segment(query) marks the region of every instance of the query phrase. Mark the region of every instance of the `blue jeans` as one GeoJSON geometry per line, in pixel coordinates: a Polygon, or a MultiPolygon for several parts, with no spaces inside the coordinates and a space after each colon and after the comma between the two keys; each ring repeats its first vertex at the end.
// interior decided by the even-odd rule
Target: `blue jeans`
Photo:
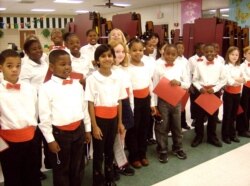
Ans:
{"type": "Polygon", "coordinates": [[[158,108],[161,114],[163,121],[161,124],[156,124],[155,129],[155,133],[158,146],[160,154],[161,153],[167,153],[168,149],[168,134],[171,130],[173,143],[172,148],[173,151],[177,151],[182,149],[182,139],[183,137],[181,127],[181,104],[179,104],[175,107],[171,105],[163,100],[159,98],[158,101],[158,108]]]}

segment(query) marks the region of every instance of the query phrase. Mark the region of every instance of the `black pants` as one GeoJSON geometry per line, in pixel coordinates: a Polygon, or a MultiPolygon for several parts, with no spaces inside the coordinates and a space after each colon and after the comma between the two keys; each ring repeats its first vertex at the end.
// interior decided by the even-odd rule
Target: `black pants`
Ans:
{"type": "Polygon", "coordinates": [[[190,107],[191,119],[196,119],[197,114],[197,110],[199,106],[194,102],[199,95],[199,91],[192,85],[190,87],[190,92],[189,90],[190,94],[190,107]]]}
{"type": "Polygon", "coordinates": [[[146,158],[147,144],[146,139],[147,141],[147,135],[150,119],[150,111],[151,113],[150,106],[150,96],[147,97],[142,99],[136,98],[134,100],[134,127],[131,128],[127,131],[126,136],[127,147],[129,152],[129,161],[131,162],[140,160],[144,158],[146,158]]]}
{"type": "MultiPolygon", "coordinates": [[[[208,119],[207,128],[207,140],[212,140],[216,138],[217,138],[216,131],[216,127],[217,123],[216,122],[218,115],[219,109],[212,115],[209,114],[199,106],[195,103],[197,107],[196,122],[195,128],[196,136],[199,138],[203,138],[204,136],[204,120],[206,115],[208,119]]],[[[220,93],[218,92],[214,94],[219,98],[220,98],[220,93]]],[[[196,91],[198,91],[197,88],[196,91]]]]}
{"type": "Polygon", "coordinates": [[[49,156],[53,171],[53,186],[81,186],[82,181],[84,174],[84,169],[85,165],[84,158],[84,138],[85,134],[84,126],[82,123],[78,128],[73,131],[63,131],[53,126],[53,134],[55,138],[61,149],[58,153],[58,157],[61,163],[58,162],[57,156],[55,153],[49,152],[49,156]]]}
{"type": "Polygon", "coordinates": [[[240,103],[244,112],[237,117],[236,122],[236,130],[239,132],[237,133],[242,133],[248,131],[249,129],[250,110],[250,88],[243,86],[242,95],[240,101],[240,103]]]}
{"type": "Polygon", "coordinates": [[[234,125],[236,119],[237,111],[239,106],[240,100],[240,94],[232,94],[225,92],[224,91],[223,98],[223,112],[222,131],[222,138],[228,138],[235,137],[236,135],[236,131],[234,125]]]}
{"type": "Polygon", "coordinates": [[[9,146],[10,147],[6,150],[0,153],[0,160],[2,168],[4,179],[4,185],[7,186],[41,186],[41,184],[39,176],[39,172],[37,168],[37,161],[36,157],[38,156],[37,152],[38,152],[36,148],[34,138],[30,141],[17,143],[7,142],[9,146]]]}
{"type": "Polygon", "coordinates": [[[93,138],[93,185],[100,185],[104,184],[99,182],[105,181],[103,180],[104,179],[99,177],[102,176],[103,158],[104,160],[105,179],[109,182],[114,180],[113,175],[113,167],[114,153],[113,149],[115,137],[117,133],[117,117],[113,119],[105,119],[97,117],[96,116],[96,121],[98,126],[101,130],[103,135],[101,140],[100,140],[93,138]]]}

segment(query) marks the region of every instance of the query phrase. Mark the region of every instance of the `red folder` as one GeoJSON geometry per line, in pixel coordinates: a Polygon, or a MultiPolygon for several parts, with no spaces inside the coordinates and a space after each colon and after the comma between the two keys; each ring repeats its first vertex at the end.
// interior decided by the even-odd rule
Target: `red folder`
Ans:
{"type": "Polygon", "coordinates": [[[186,91],[179,86],[174,86],[170,85],[170,81],[164,77],[163,77],[156,86],[154,90],[153,91],[157,96],[164,100],[168,103],[174,106],[175,106],[180,102],[184,95],[185,95],[186,91]]]}
{"type": "Polygon", "coordinates": [[[212,94],[204,93],[206,94],[200,94],[200,95],[195,101],[196,105],[197,104],[207,112],[211,115],[213,115],[216,110],[218,110],[220,106],[222,103],[222,102],[216,95],[212,94]]]}
{"type": "Polygon", "coordinates": [[[237,111],[237,115],[239,115],[244,112],[244,111],[241,105],[240,104],[237,111]]]}
{"type": "Polygon", "coordinates": [[[188,100],[190,95],[187,90],[186,92],[182,99],[181,100],[181,111],[183,112],[184,111],[188,100]]]}

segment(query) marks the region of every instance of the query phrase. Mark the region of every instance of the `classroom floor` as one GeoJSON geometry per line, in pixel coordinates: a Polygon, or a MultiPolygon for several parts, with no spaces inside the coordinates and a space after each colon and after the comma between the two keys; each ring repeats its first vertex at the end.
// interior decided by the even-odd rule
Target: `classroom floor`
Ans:
{"type": "MultiPolygon", "coordinates": [[[[250,162],[249,158],[250,152],[250,138],[240,138],[241,142],[239,143],[233,143],[229,145],[224,143],[222,148],[215,147],[206,143],[206,139],[204,139],[202,144],[195,148],[190,146],[194,136],[194,129],[188,131],[184,131],[183,147],[188,157],[186,160],[180,160],[169,152],[169,161],[165,164],[160,163],[158,160],[154,145],[149,146],[147,155],[150,162],[149,167],[144,167],[136,171],[134,176],[121,176],[120,180],[116,182],[118,186],[147,186],[151,185],[158,186],[213,186],[250,186],[250,162]]],[[[85,174],[83,186],[91,186],[92,182],[92,161],[90,160],[85,170],[85,174]]],[[[44,171],[48,178],[42,182],[42,186],[52,186],[52,175],[51,171],[44,171]]],[[[220,138],[221,125],[217,124],[217,133],[220,138]]],[[[0,169],[0,182],[4,181],[3,180],[0,169]]],[[[191,123],[191,119],[187,119],[189,124],[191,123]]],[[[0,186],[3,186],[3,183],[0,183],[0,186]]],[[[221,115],[222,111],[220,111],[220,119],[221,115]]],[[[186,116],[190,116],[188,112],[186,116]]],[[[169,138],[171,146],[171,138],[169,138]]]]}

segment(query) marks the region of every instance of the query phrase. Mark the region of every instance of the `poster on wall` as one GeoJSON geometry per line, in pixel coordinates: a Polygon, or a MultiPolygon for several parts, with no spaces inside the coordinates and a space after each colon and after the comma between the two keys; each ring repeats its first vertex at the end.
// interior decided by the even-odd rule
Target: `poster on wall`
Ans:
{"type": "Polygon", "coordinates": [[[181,4],[181,25],[185,24],[186,23],[194,23],[194,20],[201,17],[202,7],[202,0],[190,0],[188,1],[182,1],[181,4]]]}
{"type": "Polygon", "coordinates": [[[230,0],[230,3],[229,8],[230,6],[229,16],[230,20],[233,20],[237,22],[239,26],[243,27],[241,28],[248,27],[249,29],[250,25],[250,1],[246,0],[230,0]]]}

